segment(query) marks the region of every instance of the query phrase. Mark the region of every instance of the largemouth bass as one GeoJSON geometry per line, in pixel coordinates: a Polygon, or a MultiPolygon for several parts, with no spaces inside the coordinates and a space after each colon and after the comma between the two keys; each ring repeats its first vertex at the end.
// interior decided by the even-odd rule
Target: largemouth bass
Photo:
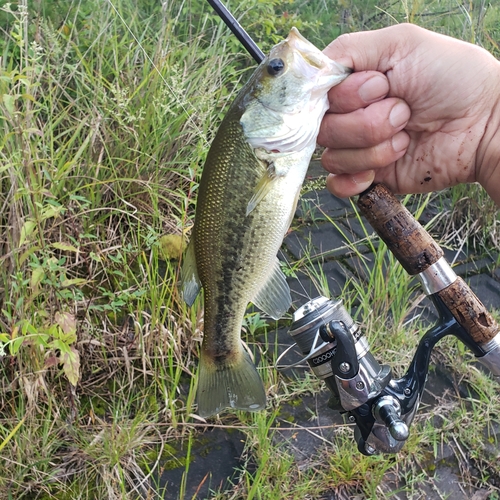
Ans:
{"type": "Polygon", "coordinates": [[[274,319],[280,318],[291,306],[290,291],[277,259],[277,253],[292,220],[303,181],[315,146],[321,120],[328,107],[327,93],[330,88],[344,80],[351,71],[330,59],[292,28],[288,37],[273,48],[235,99],[222,122],[206,159],[199,188],[193,233],[183,260],[182,275],[183,299],[191,306],[202,286],[204,290],[204,337],[201,351],[197,392],[198,414],[205,417],[219,412],[227,407],[248,410],[259,410],[265,406],[265,391],[255,366],[240,340],[242,321],[250,301],[274,319]]]}

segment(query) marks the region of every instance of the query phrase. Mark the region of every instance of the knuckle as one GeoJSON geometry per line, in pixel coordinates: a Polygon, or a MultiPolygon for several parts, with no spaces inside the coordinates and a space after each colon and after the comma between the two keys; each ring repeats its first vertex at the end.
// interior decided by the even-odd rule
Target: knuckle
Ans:
{"type": "Polygon", "coordinates": [[[387,138],[385,136],[383,133],[382,128],[380,123],[376,123],[376,121],[372,120],[367,123],[364,132],[364,138],[367,143],[374,146],[377,145],[387,138]]]}
{"type": "Polygon", "coordinates": [[[335,152],[336,151],[326,148],[322,154],[321,159],[321,163],[324,169],[332,173],[335,169],[335,152]]]}
{"type": "Polygon", "coordinates": [[[353,36],[353,34],[349,33],[344,33],[339,36],[335,39],[335,43],[338,47],[348,49],[351,45],[350,39],[351,40],[353,36]]]}

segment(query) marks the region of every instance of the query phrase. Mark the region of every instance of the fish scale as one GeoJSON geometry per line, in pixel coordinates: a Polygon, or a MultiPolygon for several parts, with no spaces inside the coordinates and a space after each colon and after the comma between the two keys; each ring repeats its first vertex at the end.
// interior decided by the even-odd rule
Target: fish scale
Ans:
{"type": "Polygon", "coordinates": [[[182,291],[187,304],[191,305],[202,286],[204,290],[204,336],[201,350],[197,392],[198,412],[200,416],[209,416],[227,408],[257,410],[265,407],[265,390],[253,362],[243,346],[240,338],[242,322],[248,303],[252,302],[270,316],[277,319],[291,306],[290,291],[276,256],[293,216],[302,183],[315,147],[320,121],[328,106],[327,90],[350,74],[349,70],[329,59],[300,35],[296,29],[292,29],[287,39],[272,49],[234,101],[221,124],[207,156],[199,188],[193,233],[182,265],[182,291]]]}

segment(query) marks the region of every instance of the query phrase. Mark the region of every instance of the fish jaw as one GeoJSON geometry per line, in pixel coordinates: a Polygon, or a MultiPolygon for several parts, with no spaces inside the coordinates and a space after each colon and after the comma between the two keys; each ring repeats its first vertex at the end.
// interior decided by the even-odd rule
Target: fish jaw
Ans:
{"type": "Polygon", "coordinates": [[[293,69],[297,76],[315,81],[311,91],[311,95],[313,99],[320,98],[332,87],[340,83],[352,73],[352,69],[345,66],[333,60],[328,57],[310,42],[301,35],[297,29],[293,26],[286,40],[287,43],[295,53],[301,55],[297,59],[293,69]]]}

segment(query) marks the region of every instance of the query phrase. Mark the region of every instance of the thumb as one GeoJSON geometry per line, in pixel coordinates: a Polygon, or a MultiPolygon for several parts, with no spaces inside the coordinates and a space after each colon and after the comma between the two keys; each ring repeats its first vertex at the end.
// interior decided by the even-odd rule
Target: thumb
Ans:
{"type": "Polygon", "coordinates": [[[386,74],[396,63],[410,54],[418,44],[424,33],[428,32],[424,29],[411,24],[401,24],[377,30],[351,33],[342,35],[330,43],[323,51],[329,57],[337,62],[351,68],[355,71],[375,70],[386,74]]]}

